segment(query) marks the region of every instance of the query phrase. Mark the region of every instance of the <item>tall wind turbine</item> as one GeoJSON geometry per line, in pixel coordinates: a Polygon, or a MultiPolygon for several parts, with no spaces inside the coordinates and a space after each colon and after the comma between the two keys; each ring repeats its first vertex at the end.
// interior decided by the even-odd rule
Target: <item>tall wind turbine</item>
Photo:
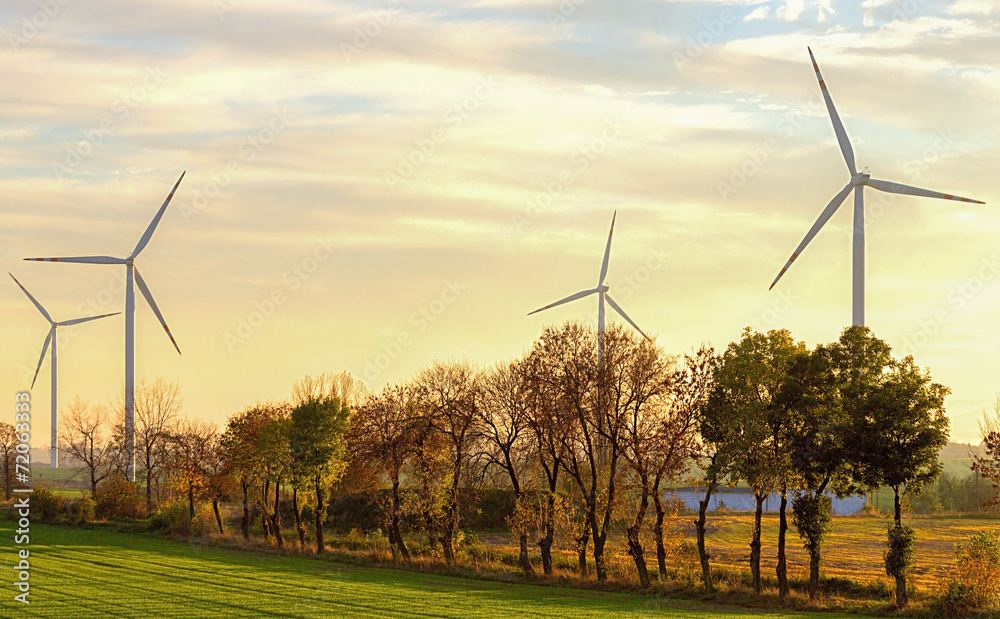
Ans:
{"type": "Polygon", "coordinates": [[[9,273],[12,278],[50,324],[50,329],[44,342],[41,354],[31,386],[33,388],[50,342],[52,343],[51,372],[51,453],[50,467],[58,468],[58,425],[57,382],[58,340],[57,328],[61,326],[70,326],[118,314],[116,313],[80,318],[60,322],[54,321],[44,308],[13,275],[9,273]]]}
{"type": "Polygon", "coordinates": [[[25,260],[33,261],[125,265],[127,274],[125,291],[126,295],[125,308],[125,411],[127,479],[135,481],[134,418],[135,335],[135,289],[133,282],[138,285],[140,291],[154,313],[180,355],[180,350],[138,269],[133,262],[149,241],[186,172],[183,172],[129,256],[125,258],[100,256],[45,258],[26,258],[25,260]]]}
{"type": "Polygon", "coordinates": [[[852,176],[847,185],[831,200],[775,279],[770,288],[775,285],[818,232],[845,200],[850,192],[854,191],[853,248],[853,325],[865,325],[865,244],[864,187],[868,186],[883,192],[936,198],[980,204],[985,202],[872,178],[867,172],[857,173],[853,150],[842,122],[836,110],[830,94],[811,50],[807,48],[843,155],[852,176]]]}
{"type": "Polygon", "coordinates": [[[608,268],[613,231],[616,214],[616,210],[613,217],[600,273],[597,287],[579,292],[556,302],[529,313],[530,315],[594,294],[599,294],[598,325],[598,358],[600,362],[603,358],[604,350],[605,314],[605,299],[610,306],[641,334],[648,339],[646,335],[608,294],[609,288],[605,283],[608,268]]]}

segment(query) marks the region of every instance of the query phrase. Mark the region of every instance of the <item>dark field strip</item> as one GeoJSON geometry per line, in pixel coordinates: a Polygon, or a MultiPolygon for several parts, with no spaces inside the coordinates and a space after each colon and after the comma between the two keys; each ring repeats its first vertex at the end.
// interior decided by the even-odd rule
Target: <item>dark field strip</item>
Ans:
{"type": "Polygon", "coordinates": [[[91,618],[130,618],[278,617],[452,617],[456,618],[555,617],[572,619],[598,617],[687,617],[740,618],[761,616],[755,612],[703,604],[639,596],[479,581],[385,569],[362,568],[299,557],[284,557],[234,549],[217,548],[108,531],[37,525],[32,527],[31,605],[25,606],[14,601],[10,566],[16,563],[11,526],[0,525],[0,565],[4,565],[0,617],[91,618]]]}

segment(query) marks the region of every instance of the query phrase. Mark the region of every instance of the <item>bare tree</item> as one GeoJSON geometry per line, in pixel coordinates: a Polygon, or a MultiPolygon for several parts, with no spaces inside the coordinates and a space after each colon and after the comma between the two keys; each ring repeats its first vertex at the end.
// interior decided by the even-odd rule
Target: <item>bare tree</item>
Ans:
{"type": "MultiPolygon", "coordinates": [[[[593,555],[598,580],[605,581],[608,575],[604,554],[604,550],[614,517],[621,471],[624,423],[627,408],[621,400],[609,390],[606,381],[614,380],[616,376],[608,371],[621,363],[630,334],[614,325],[605,332],[604,358],[598,359],[596,332],[580,323],[568,323],[560,328],[547,328],[533,350],[544,367],[537,375],[550,382],[559,402],[558,407],[572,422],[572,430],[563,437],[564,448],[563,467],[578,489],[585,508],[589,537],[593,543],[593,555]]],[[[588,537],[582,536],[578,541],[578,551],[585,549],[588,537]]]]}
{"type": "Polygon", "coordinates": [[[993,485],[994,495],[983,507],[1000,508],[1000,396],[998,396],[992,417],[985,413],[980,423],[980,430],[983,441],[982,448],[978,451],[970,450],[970,456],[973,461],[972,467],[973,471],[993,485]]]}
{"type": "Polygon", "coordinates": [[[679,468],[678,455],[674,452],[672,441],[684,439],[674,434],[670,418],[674,376],[673,360],[665,356],[661,349],[628,333],[617,345],[616,353],[607,369],[608,378],[605,382],[609,396],[623,412],[622,455],[636,476],[640,500],[631,524],[627,529],[628,550],[634,561],[641,587],[650,586],[641,535],[651,495],[659,490],[654,488],[668,468],[679,468]]]}
{"type": "Polygon", "coordinates": [[[401,534],[402,504],[400,490],[401,476],[405,465],[414,456],[413,431],[415,406],[412,389],[402,385],[388,386],[380,393],[366,399],[353,416],[346,435],[349,452],[354,459],[377,463],[379,474],[387,475],[391,488],[391,503],[388,516],[389,540],[394,559],[399,554],[406,561],[411,557],[401,534]]]}
{"type": "Polygon", "coordinates": [[[543,519],[541,527],[544,531],[537,543],[540,548],[544,575],[552,576],[553,564],[551,550],[554,542],[559,504],[557,493],[559,473],[563,467],[568,434],[571,430],[572,420],[560,407],[559,389],[555,378],[546,373],[555,369],[545,361],[544,350],[536,346],[526,358],[523,370],[526,374],[527,422],[534,444],[532,448],[545,479],[545,505],[541,508],[543,519]]]}
{"type": "Polygon", "coordinates": [[[662,579],[666,577],[666,553],[663,527],[667,509],[662,501],[661,488],[664,483],[676,480],[689,471],[690,463],[694,461],[702,449],[698,439],[698,412],[711,390],[715,352],[711,347],[704,345],[692,354],[686,355],[683,366],[677,368],[671,382],[673,390],[669,407],[659,419],[659,426],[652,459],[654,472],[651,493],[656,514],[654,533],[657,546],[658,571],[662,579]]]}
{"type": "Polygon", "coordinates": [[[315,377],[307,375],[294,383],[292,390],[292,402],[294,406],[310,401],[319,401],[336,398],[345,406],[352,408],[359,406],[364,400],[368,393],[363,383],[353,378],[349,372],[345,371],[338,373],[324,373],[315,377]]]}
{"type": "MultiPolygon", "coordinates": [[[[160,377],[150,383],[140,380],[135,389],[134,409],[135,421],[135,454],[138,466],[142,469],[145,480],[145,489],[147,513],[151,513],[153,508],[153,486],[157,486],[158,494],[160,486],[159,479],[168,454],[167,445],[167,438],[175,432],[183,402],[180,392],[179,381],[169,382],[160,377]]],[[[124,419],[124,392],[121,392],[116,403],[116,410],[121,411],[120,418],[124,419]]],[[[124,426],[118,423],[116,432],[124,433],[124,426]]]]}
{"type": "Polygon", "coordinates": [[[12,496],[16,465],[16,454],[15,449],[18,442],[14,425],[2,422],[0,422],[0,456],[3,460],[4,490],[5,500],[10,500],[12,496]]]}
{"type": "Polygon", "coordinates": [[[82,462],[89,475],[91,494],[95,492],[98,484],[114,471],[120,468],[121,444],[112,438],[109,425],[109,413],[106,407],[99,405],[92,407],[77,397],[70,403],[67,413],[63,415],[60,431],[60,439],[63,444],[63,450],[71,456],[82,462]]]}
{"type": "MultiPolygon", "coordinates": [[[[523,511],[525,507],[524,479],[533,456],[530,450],[531,429],[529,421],[530,393],[530,375],[527,371],[527,360],[518,360],[513,362],[500,364],[487,373],[482,382],[482,405],[475,408],[478,419],[479,437],[483,446],[482,456],[485,462],[485,470],[496,466],[506,474],[511,484],[517,508],[523,511]]],[[[528,554],[528,529],[524,527],[517,531],[519,543],[519,559],[522,570],[529,575],[534,572],[528,554]]]]}

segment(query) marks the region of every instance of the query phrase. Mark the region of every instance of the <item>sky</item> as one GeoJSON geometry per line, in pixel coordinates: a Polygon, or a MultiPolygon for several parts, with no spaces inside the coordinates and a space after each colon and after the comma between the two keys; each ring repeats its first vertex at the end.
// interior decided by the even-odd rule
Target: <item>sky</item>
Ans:
{"type": "MultiPolygon", "coordinates": [[[[0,15],[0,260],[58,321],[124,310],[124,267],[24,262],[23,257],[129,254],[182,171],[187,175],[137,264],[183,353],[178,355],[145,302],[137,295],[136,377],[180,381],[186,416],[218,422],[258,401],[287,399],[297,378],[346,369],[372,389],[407,379],[435,360],[467,359],[485,366],[525,353],[544,326],[570,320],[596,321],[596,296],[527,317],[535,309],[596,284],[612,215],[617,213],[607,284],[623,309],[669,353],[681,354],[705,342],[722,349],[746,328],[786,328],[810,346],[835,340],[851,320],[851,207],[842,206],[772,291],[767,288],[825,206],[849,179],[806,49],[811,46],[854,146],[857,162],[875,177],[983,200],[986,206],[867,192],[867,324],[901,356],[910,354],[953,392],[946,402],[954,440],[978,442],[977,422],[1000,393],[1000,279],[997,102],[1000,98],[1000,7],[990,0],[756,0],[684,2],[669,0],[394,0],[385,2],[242,0],[8,0],[0,15]]],[[[124,321],[121,315],[62,330],[58,401],[109,402],[124,383],[124,321]]],[[[0,288],[0,388],[13,414],[14,393],[29,387],[48,324],[11,280],[0,288]]],[[[33,445],[48,445],[49,361],[45,360],[33,391],[33,445]]]]}

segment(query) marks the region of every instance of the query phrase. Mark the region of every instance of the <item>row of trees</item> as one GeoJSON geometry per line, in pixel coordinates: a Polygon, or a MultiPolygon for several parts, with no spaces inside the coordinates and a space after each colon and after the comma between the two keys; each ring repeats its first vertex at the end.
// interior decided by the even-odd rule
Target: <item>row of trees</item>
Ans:
{"type": "Polygon", "coordinates": [[[560,514],[569,505],[578,516],[574,539],[581,569],[587,571],[588,546],[598,580],[608,579],[605,550],[611,528],[621,518],[628,518],[628,548],[643,586],[650,584],[641,534],[651,509],[659,572],[666,575],[663,527],[667,509],[662,499],[663,490],[686,472],[697,450],[696,413],[710,386],[712,351],[706,347],[683,359],[667,356],[660,348],[622,328],[612,326],[604,335],[603,356],[597,356],[597,333],[577,323],[558,328],[548,328],[525,356],[482,371],[464,363],[436,363],[405,384],[393,385],[366,399],[353,415],[346,440],[352,461],[367,465],[388,482],[391,493],[387,534],[395,556],[410,557],[400,529],[405,502],[419,515],[420,526],[431,548],[439,548],[449,566],[455,562],[454,536],[459,527],[460,505],[465,489],[478,484],[512,489],[516,507],[509,521],[519,544],[520,565],[525,572],[533,572],[528,550],[533,521],[541,520],[540,547],[543,573],[553,573],[552,549],[560,514]],[[404,501],[403,488],[414,489],[404,501]]]}
{"type": "MultiPolygon", "coordinates": [[[[295,384],[290,402],[258,403],[232,416],[222,431],[202,422],[181,421],[179,388],[163,381],[138,387],[136,401],[136,448],[148,512],[170,497],[184,498],[192,521],[200,502],[211,502],[218,530],[225,530],[220,504],[236,500],[242,535],[249,539],[259,517],[261,534],[283,547],[282,516],[291,509],[300,546],[306,546],[307,528],[313,528],[317,553],[325,550],[323,527],[332,491],[385,489],[385,528],[394,559],[407,561],[413,553],[403,534],[406,522],[450,565],[454,565],[462,527],[462,507],[472,487],[509,488],[515,500],[507,521],[518,544],[521,570],[532,574],[531,546],[539,547],[543,574],[554,573],[552,551],[558,536],[569,539],[584,574],[591,558],[598,580],[608,579],[606,550],[610,534],[621,529],[640,584],[650,585],[646,545],[654,544],[658,575],[668,575],[664,490],[686,479],[699,479],[704,493],[695,525],[705,587],[712,589],[711,561],[706,549],[707,513],[713,492],[722,485],[746,484],[757,497],[749,565],[755,590],[761,591],[761,504],[772,491],[780,494],[777,576],[782,599],[789,593],[785,552],[788,512],[810,555],[810,595],[817,594],[822,543],[830,522],[830,495],[844,496],[872,488],[891,486],[896,500],[885,567],[897,580],[897,603],[905,605],[905,574],[913,532],[901,522],[901,497],[918,494],[940,471],[936,455],[949,436],[943,403],[948,392],[910,359],[894,360],[889,347],[863,327],[848,328],[837,342],[809,349],[786,331],[746,332],[719,355],[706,346],[680,358],[618,326],[609,327],[599,348],[597,332],[576,322],[548,328],[522,357],[484,369],[465,363],[434,363],[409,381],[369,393],[346,373],[304,379],[295,384]]],[[[85,465],[92,490],[121,469],[121,427],[109,423],[109,409],[74,403],[64,417],[64,448],[85,465]]],[[[1000,432],[988,426],[987,453],[976,463],[978,473],[995,480],[1000,432]]]]}
{"type": "Polygon", "coordinates": [[[947,442],[949,422],[943,407],[948,388],[932,381],[928,372],[916,366],[912,358],[893,359],[889,346],[864,327],[848,327],[838,341],[810,350],[784,330],[762,334],[746,330],[740,340],[731,344],[716,363],[714,387],[700,413],[700,432],[709,462],[706,478],[707,490],[697,525],[706,586],[711,588],[711,576],[703,545],[705,510],[712,491],[721,483],[745,482],[757,497],[750,562],[754,589],[761,591],[761,504],[772,491],[780,493],[777,575],[781,598],[789,594],[785,557],[786,509],[791,492],[793,521],[810,554],[810,596],[817,594],[822,541],[830,522],[830,494],[842,497],[888,485],[894,492],[894,524],[889,528],[885,570],[896,579],[897,605],[906,606],[905,576],[914,532],[901,521],[901,498],[904,493],[916,495],[941,472],[937,454],[947,442]]]}

